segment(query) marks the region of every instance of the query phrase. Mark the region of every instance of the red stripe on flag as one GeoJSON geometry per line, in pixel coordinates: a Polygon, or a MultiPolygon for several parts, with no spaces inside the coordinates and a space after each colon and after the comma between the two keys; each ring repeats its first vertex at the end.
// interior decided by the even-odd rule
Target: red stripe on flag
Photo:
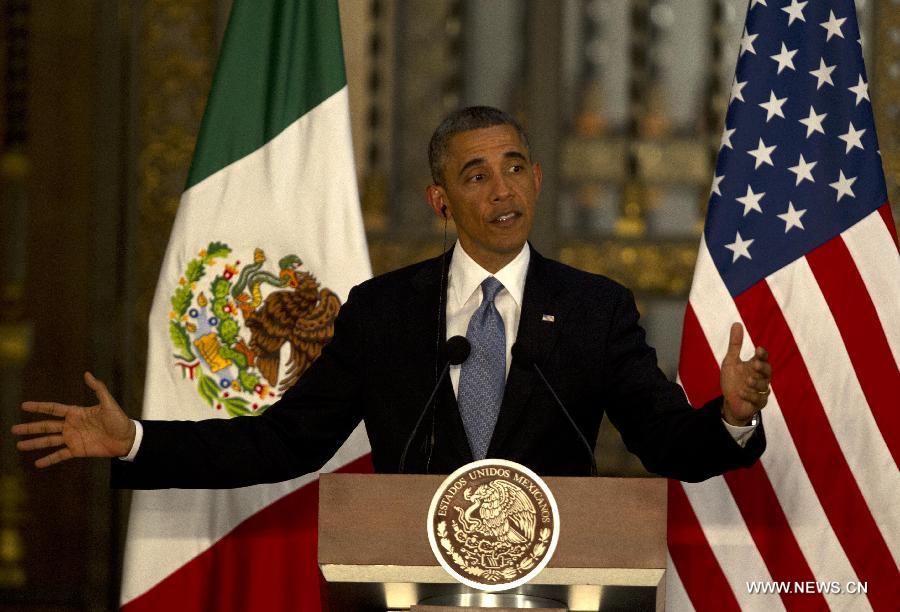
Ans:
{"type": "Polygon", "coordinates": [[[710,610],[725,612],[732,610],[739,611],[740,607],[731,588],[709,544],[681,483],[677,481],[669,480],[668,486],[667,539],[669,553],[677,570],[678,575],[693,606],[699,612],[710,610]]]}
{"type": "MultiPolygon", "coordinates": [[[[122,607],[123,612],[155,612],[159,610],[226,612],[316,611],[321,610],[320,595],[320,574],[317,561],[318,478],[251,516],[205,551],[171,574],[147,592],[122,607]]],[[[335,471],[342,472],[372,472],[371,455],[366,455],[335,471]]]]}
{"type": "Polygon", "coordinates": [[[699,408],[709,401],[721,395],[721,391],[719,379],[719,365],[709,345],[692,305],[689,302],[685,310],[682,340],[679,362],[679,373],[681,381],[689,400],[693,406],[699,408]]]}
{"type": "Polygon", "coordinates": [[[768,350],[773,371],[772,387],[779,399],[779,405],[804,467],[829,521],[859,579],[868,583],[870,603],[875,610],[893,610],[899,597],[895,563],[850,470],[828,421],[803,359],[796,345],[791,331],[767,283],[761,281],[734,299],[751,337],[768,350]]]}
{"type": "Polygon", "coordinates": [[[885,202],[878,210],[891,236],[892,236],[896,245],[898,242],[898,236],[892,213],[892,210],[889,202],[885,202]]]}
{"type": "Polygon", "coordinates": [[[807,254],[806,258],[833,316],[872,414],[896,464],[900,464],[900,413],[897,409],[897,393],[900,388],[900,375],[874,305],[863,280],[844,241],[838,237],[829,241],[807,254]]]}
{"type": "MultiPolygon", "coordinates": [[[[773,581],[814,581],[815,577],[804,556],[789,524],[773,487],[761,463],[757,462],[749,469],[742,469],[726,473],[724,477],[754,542],[771,576],[773,581]]],[[[686,309],[679,372],[686,393],[697,407],[720,395],[720,368],[690,303],[686,309]]],[[[827,609],[827,604],[822,594],[781,594],[781,599],[789,610],[814,610],[827,609]]],[[[746,577],[752,580],[760,577],[746,577]]]]}

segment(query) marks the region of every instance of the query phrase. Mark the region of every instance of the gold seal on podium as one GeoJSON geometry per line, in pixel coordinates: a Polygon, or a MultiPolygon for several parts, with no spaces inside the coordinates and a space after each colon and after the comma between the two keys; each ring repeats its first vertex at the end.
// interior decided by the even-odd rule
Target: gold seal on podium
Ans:
{"type": "Polygon", "coordinates": [[[526,467],[510,461],[498,459],[485,459],[465,465],[449,476],[436,491],[429,509],[427,527],[431,547],[438,561],[456,580],[479,590],[498,591],[514,588],[531,580],[546,566],[555,551],[559,534],[559,515],[555,499],[542,479],[526,467]]]}

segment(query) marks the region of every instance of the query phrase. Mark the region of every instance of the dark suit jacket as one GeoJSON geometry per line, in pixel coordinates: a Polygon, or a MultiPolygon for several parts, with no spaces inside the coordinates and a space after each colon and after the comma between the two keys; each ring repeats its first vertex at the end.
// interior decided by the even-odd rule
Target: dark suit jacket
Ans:
{"type": "MultiPolygon", "coordinates": [[[[134,463],[113,462],[113,485],[132,488],[194,487],[217,488],[281,481],[318,469],[337,449],[361,419],[365,420],[377,472],[397,472],[402,449],[435,383],[440,366],[436,350],[444,334],[441,264],[450,262],[450,256],[427,261],[371,279],[352,290],[337,319],[333,341],[293,388],[262,416],[195,422],[144,421],[144,440],[134,463]]],[[[646,345],[631,292],[613,281],[548,260],[532,249],[517,339],[531,346],[540,366],[588,441],[595,442],[602,416],[607,413],[628,446],[652,473],[694,482],[756,461],[766,445],[760,428],[742,450],[720,423],[721,397],[696,411],[689,406],[680,387],[666,379],[656,364],[655,351],[646,345]]],[[[562,412],[529,363],[514,356],[499,417],[487,455],[517,461],[544,475],[584,475],[590,473],[589,457],[562,412]]],[[[449,377],[440,386],[434,409],[426,417],[407,458],[407,471],[448,473],[472,459],[449,377]]]]}

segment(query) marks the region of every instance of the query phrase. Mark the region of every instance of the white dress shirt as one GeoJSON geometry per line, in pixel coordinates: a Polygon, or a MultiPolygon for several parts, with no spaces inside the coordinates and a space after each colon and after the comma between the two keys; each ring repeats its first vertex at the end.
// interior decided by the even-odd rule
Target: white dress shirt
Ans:
{"type": "MultiPolygon", "coordinates": [[[[493,276],[504,286],[495,297],[495,306],[503,320],[506,339],[506,374],[508,375],[512,358],[511,351],[516,339],[527,272],[530,259],[530,249],[527,243],[513,260],[493,275],[473,260],[457,241],[449,268],[446,303],[446,335],[448,339],[457,335],[465,337],[470,319],[481,304],[483,296],[481,284],[488,276],[493,276]]],[[[458,389],[461,365],[450,367],[450,375],[454,393],[458,393],[458,389]]]]}

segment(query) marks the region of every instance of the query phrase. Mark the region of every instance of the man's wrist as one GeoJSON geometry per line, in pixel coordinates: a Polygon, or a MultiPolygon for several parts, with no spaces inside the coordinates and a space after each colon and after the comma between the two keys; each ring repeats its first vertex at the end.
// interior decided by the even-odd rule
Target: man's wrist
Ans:
{"type": "Polygon", "coordinates": [[[738,427],[755,426],[757,422],[758,411],[745,419],[739,419],[734,416],[731,411],[727,399],[723,399],[722,407],[720,413],[723,420],[727,423],[733,426],[738,427]]]}
{"type": "Polygon", "coordinates": [[[728,433],[741,448],[745,448],[747,443],[754,434],[759,424],[759,418],[758,416],[753,419],[749,425],[745,426],[735,426],[722,419],[723,426],[727,431],[728,433]]]}
{"type": "Polygon", "coordinates": [[[133,419],[129,419],[129,431],[130,435],[125,445],[126,452],[121,456],[127,456],[131,451],[134,447],[137,433],[137,425],[133,419]]]}
{"type": "Polygon", "coordinates": [[[139,450],[143,435],[143,428],[140,422],[135,420],[131,420],[133,428],[133,440],[128,453],[126,455],[119,457],[120,460],[128,462],[133,462],[139,450]]]}

